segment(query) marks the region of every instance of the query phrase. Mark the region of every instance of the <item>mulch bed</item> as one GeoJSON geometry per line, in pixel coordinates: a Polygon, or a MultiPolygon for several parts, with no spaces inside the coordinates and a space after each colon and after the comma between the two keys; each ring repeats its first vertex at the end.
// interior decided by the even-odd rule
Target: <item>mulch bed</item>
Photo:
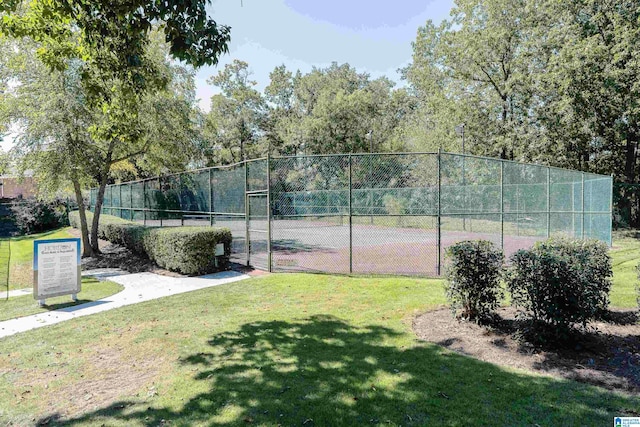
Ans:
{"type": "MultiPolygon", "coordinates": [[[[125,247],[99,239],[98,244],[101,254],[94,257],[82,258],[81,262],[83,271],[106,268],[117,268],[131,273],[150,272],[161,275],[173,277],[187,277],[179,273],[163,269],[146,257],[135,253],[125,247]]],[[[250,268],[236,263],[230,263],[230,269],[252,276],[261,276],[269,273],[250,268]]],[[[69,232],[73,237],[81,237],[80,231],[76,229],[70,229],[69,232]]]]}
{"type": "Polygon", "coordinates": [[[516,310],[511,307],[499,308],[496,319],[489,325],[483,326],[455,319],[449,309],[441,309],[424,313],[414,319],[413,328],[418,337],[445,347],[456,352],[498,365],[511,367],[578,381],[610,389],[636,394],[640,393],[640,317],[637,310],[615,310],[610,312],[606,321],[591,322],[586,331],[575,335],[568,349],[542,348],[514,338],[521,321],[516,318],[516,310]]]}
{"type": "MultiPolygon", "coordinates": [[[[82,258],[81,262],[83,270],[91,270],[105,268],[118,268],[126,271],[130,273],[151,272],[158,274],[176,277],[184,277],[180,274],[160,268],[151,260],[143,256],[139,255],[124,247],[99,239],[98,245],[101,252],[98,256],[82,258]]],[[[81,237],[80,231],[72,228],[68,232],[75,237],[81,237]]]]}

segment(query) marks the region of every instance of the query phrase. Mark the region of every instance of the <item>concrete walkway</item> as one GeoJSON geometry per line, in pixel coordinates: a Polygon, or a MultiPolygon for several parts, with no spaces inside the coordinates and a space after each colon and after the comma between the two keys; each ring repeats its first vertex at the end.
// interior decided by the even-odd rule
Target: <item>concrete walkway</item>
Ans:
{"type": "MultiPolygon", "coordinates": [[[[129,273],[121,269],[115,268],[101,268],[103,269],[88,270],[82,272],[82,277],[90,276],[100,281],[107,280],[113,276],[128,275],[129,273]]],[[[6,291],[0,293],[0,298],[8,295],[9,298],[18,297],[28,295],[33,295],[33,288],[25,288],[21,289],[12,290],[7,293],[6,291]]]]}
{"type": "MultiPolygon", "coordinates": [[[[33,289],[31,288],[23,288],[25,289],[20,289],[12,290],[8,292],[8,297],[11,298],[20,296],[31,295],[33,294],[33,289]]],[[[0,299],[1,297],[5,297],[7,296],[7,292],[5,290],[4,292],[0,292],[0,299]]]]}
{"type": "Polygon", "coordinates": [[[225,284],[249,278],[249,276],[233,271],[228,271],[199,277],[173,277],[163,276],[152,273],[142,273],[110,276],[108,280],[121,284],[124,288],[121,292],[100,300],[52,311],[0,322],[0,338],[37,328],[54,324],[79,317],[93,314],[116,308],[159,298],[225,284]]]}

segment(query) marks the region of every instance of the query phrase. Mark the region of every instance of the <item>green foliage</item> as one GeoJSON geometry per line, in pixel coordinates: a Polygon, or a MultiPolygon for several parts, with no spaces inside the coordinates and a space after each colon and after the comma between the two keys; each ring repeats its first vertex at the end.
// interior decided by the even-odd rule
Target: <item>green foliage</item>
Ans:
{"type": "Polygon", "coordinates": [[[143,88],[147,77],[155,72],[148,62],[144,51],[154,24],[161,23],[165,40],[169,45],[172,56],[195,66],[216,64],[220,54],[227,52],[227,45],[230,40],[230,28],[216,23],[208,14],[206,8],[208,2],[204,0],[187,2],[177,1],[150,2],[141,0],[123,2],[76,0],[71,1],[55,0],[38,0],[29,2],[10,1],[1,3],[0,10],[4,17],[0,21],[0,34],[9,34],[18,38],[29,37],[42,43],[39,55],[50,68],[59,69],[64,68],[64,60],[71,57],[87,58],[96,64],[102,75],[117,74],[127,79],[132,88],[143,88]]]}
{"type": "MultiPolygon", "coordinates": [[[[460,136],[453,131],[456,125],[465,123],[466,149],[471,153],[547,163],[552,165],[602,173],[614,173],[617,180],[637,184],[640,174],[636,152],[640,141],[640,63],[634,56],[640,40],[640,3],[591,0],[565,2],[550,0],[532,2],[523,0],[456,0],[450,18],[437,25],[430,21],[420,28],[413,46],[413,61],[403,72],[419,101],[419,108],[405,121],[402,132],[410,149],[428,151],[441,147],[448,151],[460,151],[460,136]]],[[[620,202],[622,210],[630,213],[634,202],[626,190],[620,202]]],[[[632,225],[640,225],[637,214],[632,225]]]]}
{"type": "Polygon", "coordinates": [[[224,228],[202,227],[177,227],[173,228],[150,229],[144,237],[144,248],[150,258],[163,268],[189,275],[204,274],[227,268],[230,252],[232,236],[230,230],[224,228]],[[224,254],[217,262],[215,255],[216,244],[224,244],[224,254]]]}
{"type": "Polygon", "coordinates": [[[67,214],[68,208],[66,200],[56,199],[49,201],[45,201],[34,198],[29,198],[25,199],[18,199],[12,202],[11,207],[14,221],[19,230],[24,234],[30,234],[42,232],[55,229],[69,225],[67,214]]]}
{"type": "MultiPolygon", "coordinates": [[[[226,269],[229,261],[232,237],[230,230],[225,228],[203,227],[190,227],[158,228],[148,227],[110,215],[101,215],[98,230],[99,238],[124,246],[136,253],[147,256],[161,267],[188,275],[204,274],[226,269]],[[215,257],[216,244],[224,244],[224,256],[215,257]]],[[[78,211],[69,212],[69,221],[72,227],[78,228],[80,223],[78,211]]],[[[89,223],[92,219],[92,214],[87,212],[89,223]]]]}
{"type": "Polygon", "coordinates": [[[498,307],[503,294],[500,282],[504,257],[502,251],[494,246],[491,242],[483,240],[464,241],[453,244],[447,250],[448,263],[446,274],[445,290],[448,301],[454,313],[459,312],[459,317],[472,320],[481,321],[490,318],[494,311],[498,307]]]}
{"type": "MultiPolygon", "coordinates": [[[[98,238],[111,241],[106,237],[117,235],[114,231],[108,230],[109,226],[113,224],[124,225],[138,225],[134,223],[111,215],[101,215],[98,230],[98,238]]],[[[75,228],[79,229],[81,225],[78,211],[73,211],[68,213],[69,225],[75,228]]],[[[92,222],[93,214],[87,210],[86,214],[88,223],[92,222]]]]}
{"type": "Polygon", "coordinates": [[[607,247],[601,242],[564,239],[550,239],[539,243],[529,250],[521,250],[512,255],[507,285],[512,298],[512,304],[524,310],[525,317],[532,321],[535,327],[542,326],[545,332],[557,338],[565,337],[575,326],[586,327],[587,322],[602,315],[608,307],[611,284],[612,269],[607,247]]]}
{"type": "Polygon", "coordinates": [[[217,75],[210,78],[207,82],[220,88],[223,93],[215,95],[211,98],[211,109],[206,118],[204,130],[205,136],[212,144],[204,148],[204,153],[210,163],[218,164],[233,163],[249,158],[254,158],[266,154],[266,146],[260,143],[260,127],[266,113],[266,105],[262,96],[254,87],[258,83],[250,79],[251,73],[246,62],[234,60],[232,64],[228,64],[217,75]]]}

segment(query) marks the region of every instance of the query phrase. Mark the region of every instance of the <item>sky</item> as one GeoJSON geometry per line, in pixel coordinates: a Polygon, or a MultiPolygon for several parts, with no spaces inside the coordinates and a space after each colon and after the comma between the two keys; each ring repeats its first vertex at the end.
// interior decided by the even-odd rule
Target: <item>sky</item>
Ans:
{"type": "MultiPolygon", "coordinates": [[[[310,72],[313,66],[326,67],[335,61],[341,64],[347,62],[361,72],[368,72],[374,79],[384,75],[401,85],[398,69],[408,65],[412,56],[411,42],[415,40],[418,28],[430,19],[437,23],[448,17],[453,4],[452,0],[213,0],[207,9],[210,15],[217,23],[231,26],[231,41],[228,54],[222,56],[217,65],[200,68],[196,76],[196,88],[199,105],[207,112],[210,108],[210,97],[219,91],[206,83],[209,78],[235,59],[239,59],[248,63],[258,90],[262,91],[269,83],[269,73],[277,66],[284,64],[291,71],[310,72]]],[[[0,146],[6,151],[13,145],[13,135],[6,135],[0,146]]]]}
{"type": "Polygon", "coordinates": [[[208,10],[217,23],[231,26],[231,41],[228,54],[221,56],[218,66],[201,68],[197,73],[197,94],[202,108],[209,111],[210,97],[218,90],[206,83],[207,79],[237,58],[248,63],[258,84],[257,89],[261,91],[269,84],[269,73],[277,66],[284,64],[292,71],[299,70],[305,73],[315,67],[327,67],[333,62],[343,63],[347,62],[362,72],[367,72],[374,78],[385,75],[400,84],[398,69],[407,65],[411,59],[411,42],[415,40],[417,29],[429,19],[438,22],[448,17],[453,1],[448,0],[235,0],[213,0],[208,10]]]}

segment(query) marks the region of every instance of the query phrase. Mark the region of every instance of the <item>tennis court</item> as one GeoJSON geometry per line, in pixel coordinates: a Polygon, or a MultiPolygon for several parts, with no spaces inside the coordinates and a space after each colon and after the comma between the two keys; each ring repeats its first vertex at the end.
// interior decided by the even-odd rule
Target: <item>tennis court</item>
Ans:
{"type": "Polygon", "coordinates": [[[469,239],[486,239],[503,248],[506,256],[551,236],[562,235],[599,239],[610,244],[612,180],[609,176],[474,156],[444,153],[403,153],[399,154],[358,154],[273,157],[115,185],[107,187],[103,212],[154,226],[215,225],[229,228],[233,234],[232,261],[271,271],[308,271],[334,273],[424,275],[437,275],[443,272],[446,250],[452,243],[469,239]]]}

